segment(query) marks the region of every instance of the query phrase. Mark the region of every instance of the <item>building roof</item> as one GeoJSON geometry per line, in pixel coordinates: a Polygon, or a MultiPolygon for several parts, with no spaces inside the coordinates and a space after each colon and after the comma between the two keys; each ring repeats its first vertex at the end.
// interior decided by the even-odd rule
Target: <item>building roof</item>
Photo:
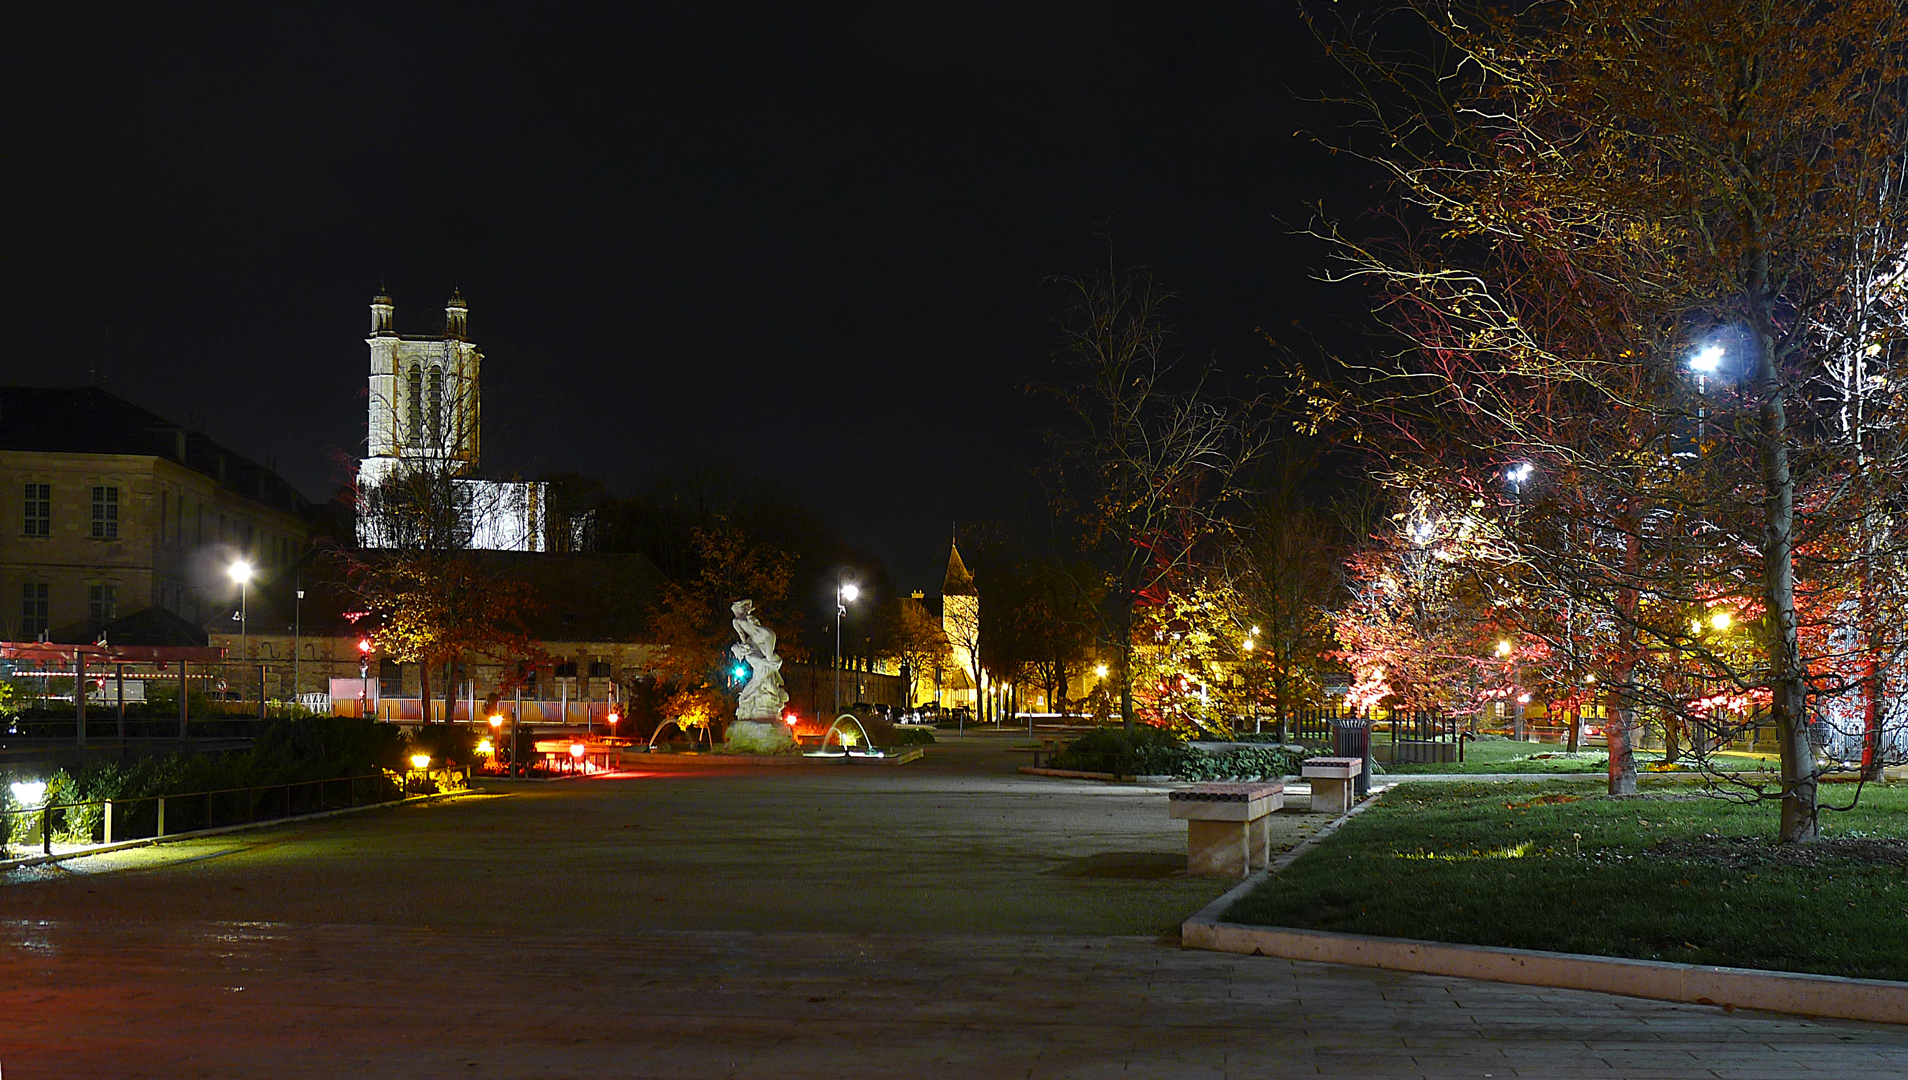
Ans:
{"type": "Polygon", "coordinates": [[[215,480],[236,495],[301,518],[307,509],[306,500],[294,487],[271,470],[211,440],[204,433],[179,425],[98,387],[46,387],[0,386],[0,450],[58,453],[145,456],[167,459],[215,480]]]}
{"type": "MultiPolygon", "coordinates": [[[[465,556],[530,587],[533,608],[524,613],[524,630],[541,642],[648,643],[650,619],[664,576],[646,556],[634,554],[471,551],[465,556]]],[[[248,599],[247,623],[253,634],[290,634],[296,625],[306,636],[354,637],[368,629],[345,615],[358,607],[339,558],[331,551],[316,548],[295,566],[253,586],[248,599]],[[295,589],[306,590],[302,602],[295,601],[295,589]]],[[[205,629],[216,635],[236,634],[237,596],[208,613],[205,629]]]]}
{"type": "Polygon", "coordinates": [[[97,637],[112,646],[207,647],[209,639],[205,630],[186,619],[158,605],[150,605],[133,614],[108,623],[97,637]]]}
{"type": "Polygon", "coordinates": [[[972,577],[960,556],[957,544],[951,544],[949,561],[942,589],[942,596],[978,596],[972,577]]]}

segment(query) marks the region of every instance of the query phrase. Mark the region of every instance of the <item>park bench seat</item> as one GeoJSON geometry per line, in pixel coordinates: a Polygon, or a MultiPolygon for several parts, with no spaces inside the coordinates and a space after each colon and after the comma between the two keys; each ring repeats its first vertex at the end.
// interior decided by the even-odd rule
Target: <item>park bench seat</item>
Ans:
{"type": "Polygon", "coordinates": [[[1283,784],[1278,782],[1211,782],[1191,785],[1168,793],[1170,817],[1188,821],[1188,872],[1205,876],[1246,876],[1254,866],[1264,867],[1269,861],[1269,815],[1283,807],[1283,784]]]}
{"type": "Polygon", "coordinates": [[[1303,761],[1301,768],[1302,775],[1311,782],[1310,808],[1312,812],[1340,814],[1347,812],[1354,802],[1354,780],[1363,770],[1362,758],[1320,757],[1303,761]]]}

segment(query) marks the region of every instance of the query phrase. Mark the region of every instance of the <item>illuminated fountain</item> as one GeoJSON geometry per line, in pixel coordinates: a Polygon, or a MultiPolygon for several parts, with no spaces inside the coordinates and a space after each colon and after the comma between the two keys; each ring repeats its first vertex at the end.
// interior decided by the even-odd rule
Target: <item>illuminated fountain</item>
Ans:
{"type": "Polygon", "coordinates": [[[805,756],[818,757],[886,757],[885,751],[875,747],[867,729],[860,719],[853,714],[844,713],[832,723],[824,734],[819,749],[806,752],[805,756]],[[840,748],[838,752],[830,752],[829,746],[832,739],[840,748]]]}
{"type": "Polygon", "coordinates": [[[672,727],[684,734],[689,735],[692,745],[698,745],[702,740],[699,733],[707,730],[706,725],[693,725],[685,726],[676,718],[668,718],[659,724],[649,740],[648,746],[649,752],[654,752],[657,741],[665,729],[672,727]]]}

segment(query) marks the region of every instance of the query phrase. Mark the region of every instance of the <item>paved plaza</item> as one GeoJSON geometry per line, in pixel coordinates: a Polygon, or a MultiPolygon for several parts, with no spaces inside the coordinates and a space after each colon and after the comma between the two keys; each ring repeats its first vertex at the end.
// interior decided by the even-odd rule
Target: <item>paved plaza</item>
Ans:
{"type": "MultiPolygon", "coordinates": [[[[108,855],[12,874],[0,889],[0,1076],[20,1077],[1195,1077],[1319,1075],[1382,1077],[1898,1077],[1908,1073],[1908,1030],[1179,949],[1175,926],[1226,886],[1183,876],[1183,824],[1169,820],[1158,791],[1017,776],[1000,740],[970,739],[907,766],[656,767],[622,779],[492,786],[496,793],[108,855]]],[[[1294,844],[1323,819],[1280,815],[1278,843],[1294,844]]]]}

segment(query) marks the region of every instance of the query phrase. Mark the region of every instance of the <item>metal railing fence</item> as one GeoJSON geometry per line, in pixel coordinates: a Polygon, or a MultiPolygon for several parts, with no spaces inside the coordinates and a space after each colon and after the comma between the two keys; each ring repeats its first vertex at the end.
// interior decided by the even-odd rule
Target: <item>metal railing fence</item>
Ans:
{"type": "MultiPolygon", "coordinates": [[[[163,795],[57,803],[0,811],[0,854],[7,850],[17,829],[15,819],[39,817],[37,842],[44,854],[51,854],[55,833],[84,833],[82,844],[110,844],[128,840],[174,836],[260,821],[283,820],[366,804],[397,801],[408,795],[409,776],[383,772],[351,776],[163,795]]],[[[468,787],[469,766],[431,770],[423,775],[449,783],[454,777],[468,787]]]]}

